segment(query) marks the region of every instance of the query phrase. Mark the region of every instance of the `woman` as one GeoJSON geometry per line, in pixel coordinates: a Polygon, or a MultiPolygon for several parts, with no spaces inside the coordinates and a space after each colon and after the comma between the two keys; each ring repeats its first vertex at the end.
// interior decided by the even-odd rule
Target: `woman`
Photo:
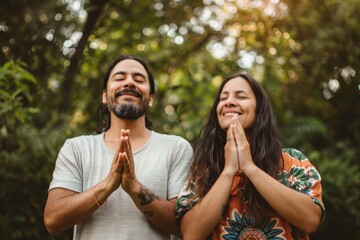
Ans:
{"type": "Polygon", "coordinates": [[[195,146],[193,161],[191,167],[190,177],[181,192],[177,202],[176,212],[180,222],[180,227],[184,240],[197,239],[309,239],[308,234],[316,231],[324,216],[324,208],[322,202],[320,176],[316,169],[302,153],[294,149],[283,149],[277,136],[276,123],[268,97],[256,80],[246,74],[236,74],[227,78],[220,87],[207,123],[203,128],[195,146]]]}

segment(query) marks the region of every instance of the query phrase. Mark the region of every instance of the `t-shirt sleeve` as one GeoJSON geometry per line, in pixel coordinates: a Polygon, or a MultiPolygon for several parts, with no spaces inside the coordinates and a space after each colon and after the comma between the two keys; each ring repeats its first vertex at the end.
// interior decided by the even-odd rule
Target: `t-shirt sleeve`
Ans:
{"type": "Polygon", "coordinates": [[[168,183],[168,199],[177,197],[188,176],[189,169],[190,163],[192,156],[193,151],[191,145],[184,139],[179,137],[173,152],[172,155],[169,178],[168,183]]]}
{"type": "Polygon", "coordinates": [[[74,141],[68,138],[65,142],[60,151],[56,160],[55,167],[53,174],[53,178],[50,184],[49,189],[50,190],[54,188],[65,188],[73,191],[80,192],[82,191],[82,186],[81,165],[78,161],[78,154],[76,150],[74,141]]]}
{"type": "Polygon", "coordinates": [[[314,203],[320,207],[322,211],[322,216],[321,220],[323,220],[325,216],[325,209],[322,200],[322,191],[321,178],[320,174],[315,167],[303,153],[295,149],[287,148],[283,150],[284,165],[284,169],[280,175],[280,181],[285,185],[293,189],[303,193],[307,195],[312,198],[314,203]]]}

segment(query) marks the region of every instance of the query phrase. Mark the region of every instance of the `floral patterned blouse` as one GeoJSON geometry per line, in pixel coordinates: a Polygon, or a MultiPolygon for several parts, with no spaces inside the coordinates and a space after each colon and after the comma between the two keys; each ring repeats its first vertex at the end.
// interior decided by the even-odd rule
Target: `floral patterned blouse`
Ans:
{"type": "MultiPolygon", "coordinates": [[[[304,240],[309,239],[308,234],[300,231],[286,221],[276,212],[272,210],[269,214],[269,221],[260,223],[255,226],[249,225],[253,220],[247,215],[243,213],[246,206],[247,200],[243,197],[242,190],[244,187],[244,178],[237,174],[234,178],[229,199],[223,215],[218,224],[208,239],[243,240],[304,240]]],[[[325,210],[322,201],[322,196],[321,179],[320,175],[316,169],[310,162],[305,155],[296,149],[286,148],[283,149],[284,167],[283,171],[278,173],[278,181],[287,186],[309,196],[322,210],[322,219],[323,221],[325,210]]],[[[189,210],[195,205],[197,201],[191,203],[190,200],[195,193],[193,183],[187,182],[181,191],[176,206],[176,216],[179,219],[189,210]]]]}

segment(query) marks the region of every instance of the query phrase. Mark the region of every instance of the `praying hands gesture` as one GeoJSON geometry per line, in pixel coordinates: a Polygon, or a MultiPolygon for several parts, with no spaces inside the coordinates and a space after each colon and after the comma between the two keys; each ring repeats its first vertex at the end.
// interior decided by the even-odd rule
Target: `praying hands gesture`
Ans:
{"type": "MultiPolygon", "coordinates": [[[[108,176],[105,181],[109,182],[110,187],[111,185],[112,192],[116,190],[121,186],[124,191],[128,193],[138,207],[144,208],[148,204],[159,198],[149,190],[144,187],[137,179],[135,173],[135,168],[130,141],[130,130],[124,130],[122,129],[120,134],[120,143],[113,160],[109,175],[108,176]]],[[[142,212],[149,217],[154,214],[150,211],[144,209],[142,212]]]]}
{"type": "Polygon", "coordinates": [[[54,188],[49,192],[48,201],[45,210],[45,221],[47,221],[48,230],[53,233],[57,233],[82,221],[91,215],[95,211],[104,205],[106,208],[106,201],[109,196],[121,186],[124,191],[129,195],[138,209],[152,222],[162,230],[176,234],[179,234],[179,229],[175,222],[175,215],[174,211],[176,198],[167,200],[157,196],[138,181],[135,175],[135,170],[130,141],[130,130],[121,130],[120,141],[119,147],[114,156],[109,173],[104,180],[83,192],[77,192],[62,188],[54,188]]]}
{"type": "Polygon", "coordinates": [[[227,170],[231,172],[235,175],[237,172],[241,172],[245,173],[257,166],[253,162],[251,155],[250,146],[248,142],[246,137],[245,132],[239,120],[237,115],[233,115],[235,116],[231,119],[231,124],[227,131],[227,142],[225,146],[225,164],[224,171],[227,170]]]}
{"type": "Polygon", "coordinates": [[[231,124],[228,130],[228,141],[225,147],[225,166],[230,165],[228,161],[235,165],[235,157],[237,154],[238,166],[238,170],[245,174],[258,191],[274,210],[278,212],[283,218],[300,229],[306,232],[310,232],[314,231],[313,226],[317,226],[320,221],[321,212],[319,207],[314,204],[308,196],[285,186],[270,176],[254,164],[251,156],[250,147],[243,128],[240,123],[237,117],[234,116],[231,124]],[[311,221],[306,222],[302,220],[302,216],[312,216],[311,221]],[[302,204],[294,204],[300,202],[302,204]]]}
{"type": "Polygon", "coordinates": [[[121,130],[120,143],[113,160],[111,167],[110,172],[107,178],[108,183],[109,182],[110,187],[114,192],[121,185],[124,190],[129,193],[132,191],[136,191],[136,184],[140,185],[139,184],[136,178],[135,173],[134,163],[129,136],[130,134],[130,130],[121,130]]]}
{"type": "Polygon", "coordinates": [[[110,183],[114,192],[120,185],[125,192],[129,194],[137,208],[152,222],[161,229],[171,232],[175,234],[179,234],[179,230],[175,222],[174,210],[175,206],[176,198],[170,200],[162,199],[148,189],[137,180],[135,173],[135,166],[130,141],[130,130],[121,130],[120,143],[119,147],[115,154],[109,174],[106,180],[110,183]],[[174,223],[169,225],[172,221],[174,223]]]}

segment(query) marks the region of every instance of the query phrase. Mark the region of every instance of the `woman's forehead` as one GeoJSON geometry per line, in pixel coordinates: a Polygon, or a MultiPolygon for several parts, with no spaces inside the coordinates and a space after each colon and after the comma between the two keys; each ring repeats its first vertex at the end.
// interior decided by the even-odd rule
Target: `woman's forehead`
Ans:
{"type": "Polygon", "coordinates": [[[244,78],[240,77],[237,77],[230,79],[224,86],[221,92],[221,93],[240,92],[247,92],[252,91],[252,90],[249,84],[244,78]]]}

